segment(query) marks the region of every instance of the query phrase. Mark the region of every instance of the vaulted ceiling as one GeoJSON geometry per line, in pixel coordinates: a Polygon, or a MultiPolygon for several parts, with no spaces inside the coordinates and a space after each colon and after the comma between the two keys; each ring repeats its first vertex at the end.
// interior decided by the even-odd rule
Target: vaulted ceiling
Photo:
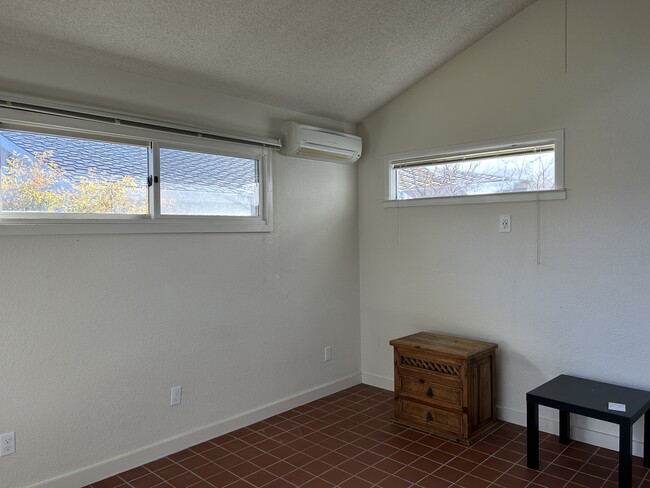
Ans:
{"type": "Polygon", "coordinates": [[[98,64],[192,86],[207,88],[219,93],[346,121],[359,121],[529,5],[536,0],[0,0],[0,43],[21,45],[59,56],[72,57],[83,63],[98,64]]]}

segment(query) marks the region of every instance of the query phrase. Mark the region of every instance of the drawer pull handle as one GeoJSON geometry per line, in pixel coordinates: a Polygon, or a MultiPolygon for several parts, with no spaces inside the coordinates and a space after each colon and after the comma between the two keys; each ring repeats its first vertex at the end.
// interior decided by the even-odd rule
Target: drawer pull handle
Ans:
{"type": "Polygon", "coordinates": [[[425,380],[423,379],[419,379],[419,382],[422,384],[426,383],[425,382],[425,380]]]}
{"type": "Polygon", "coordinates": [[[429,412],[427,412],[426,419],[427,422],[431,422],[433,419],[432,414],[429,412]]]}
{"type": "Polygon", "coordinates": [[[426,393],[427,396],[429,397],[433,397],[433,392],[431,387],[429,387],[426,393]]]}

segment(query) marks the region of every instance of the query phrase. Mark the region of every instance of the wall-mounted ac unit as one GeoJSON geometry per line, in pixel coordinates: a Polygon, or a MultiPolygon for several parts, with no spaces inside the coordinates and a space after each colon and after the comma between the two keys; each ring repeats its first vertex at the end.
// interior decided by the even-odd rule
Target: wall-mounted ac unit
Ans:
{"type": "Polygon", "coordinates": [[[345,163],[354,163],[360,158],[362,147],[362,141],[360,137],[344,133],[301,124],[291,121],[287,121],[282,124],[283,140],[283,155],[330,162],[345,163]]]}

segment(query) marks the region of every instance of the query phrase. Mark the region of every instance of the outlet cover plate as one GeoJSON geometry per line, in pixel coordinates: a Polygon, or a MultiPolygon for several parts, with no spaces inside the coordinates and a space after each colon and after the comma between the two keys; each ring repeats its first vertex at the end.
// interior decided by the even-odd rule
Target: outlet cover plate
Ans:
{"type": "Polygon", "coordinates": [[[500,215],[499,218],[499,232],[506,233],[512,232],[511,231],[511,215],[500,215]]]}
{"type": "Polygon", "coordinates": [[[11,433],[0,434],[0,456],[4,456],[16,453],[15,442],[15,432],[9,432],[11,433]]]}
{"type": "Polygon", "coordinates": [[[325,346],[324,349],[324,361],[326,362],[331,360],[331,346],[325,346]]]}
{"type": "Polygon", "coordinates": [[[170,406],[173,406],[180,405],[182,400],[182,387],[180,386],[175,386],[171,388],[171,395],[170,406]]]}

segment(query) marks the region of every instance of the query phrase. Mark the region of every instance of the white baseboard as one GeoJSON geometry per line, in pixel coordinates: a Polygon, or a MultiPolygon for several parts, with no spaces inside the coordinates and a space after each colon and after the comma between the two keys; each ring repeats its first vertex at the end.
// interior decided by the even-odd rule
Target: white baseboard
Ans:
{"type": "Polygon", "coordinates": [[[356,374],[307,390],[292,396],[214,423],[160,442],[81,469],[49,480],[32,485],[28,488],[62,488],[81,487],[147,463],[216,437],[260,421],[304,404],[353,386],[361,382],[361,373],[356,374]]]}
{"type": "Polygon", "coordinates": [[[361,373],[361,383],[392,391],[394,388],[394,382],[392,378],[388,378],[375,375],[368,373],[361,373]]]}
{"type": "MultiPolygon", "coordinates": [[[[576,440],[608,449],[618,451],[619,443],[618,429],[614,424],[597,421],[571,414],[570,424],[571,424],[570,438],[576,440]],[[584,424],[597,422],[612,427],[612,432],[607,432],[595,429],[592,425],[588,427],[584,424]]],[[[526,427],[526,413],[524,412],[502,407],[497,407],[497,417],[501,420],[526,427]]],[[[559,420],[555,419],[549,418],[540,414],[539,419],[539,430],[551,434],[559,435],[559,420]]],[[[638,456],[643,456],[643,441],[637,438],[633,440],[633,455],[638,456]]]]}

